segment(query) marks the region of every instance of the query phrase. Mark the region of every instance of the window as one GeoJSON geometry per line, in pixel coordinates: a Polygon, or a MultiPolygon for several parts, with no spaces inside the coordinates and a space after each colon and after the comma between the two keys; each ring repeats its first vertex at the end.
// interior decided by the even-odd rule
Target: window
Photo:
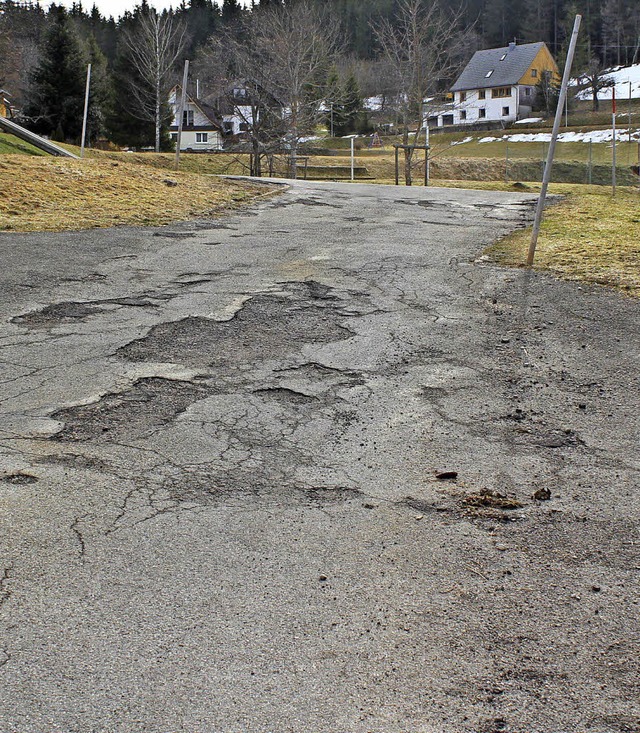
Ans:
{"type": "Polygon", "coordinates": [[[466,92],[460,92],[459,99],[460,102],[465,102],[466,100],[466,92]]]}
{"type": "Polygon", "coordinates": [[[233,135],[234,129],[233,122],[231,121],[224,121],[223,123],[224,133],[229,135],[233,135]]]}
{"type": "Polygon", "coordinates": [[[480,108],[478,111],[478,115],[480,119],[482,119],[486,118],[486,109],[484,108],[480,108]]]}
{"type": "Polygon", "coordinates": [[[507,106],[506,106],[502,108],[502,116],[509,116],[510,112],[510,108],[507,106]]]}
{"type": "Polygon", "coordinates": [[[478,98],[479,100],[483,100],[486,98],[486,94],[485,90],[479,90],[478,94],[478,98]]]}
{"type": "Polygon", "coordinates": [[[467,119],[467,112],[464,110],[463,109],[460,113],[460,119],[464,121],[465,120],[467,119]]]}
{"type": "Polygon", "coordinates": [[[536,78],[537,76],[537,69],[531,69],[531,77],[536,78]]]}
{"type": "Polygon", "coordinates": [[[485,78],[490,78],[494,72],[494,70],[492,69],[485,74],[485,78]]]}
{"type": "Polygon", "coordinates": [[[196,143],[207,143],[208,141],[208,133],[204,132],[205,133],[196,133],[196,143]]]}
{"type": "Polygon", "coordinates": [[[194,110],[183,110],[183,126],[193,126],[194,122],[194,110]]]}
{"type": "Polygon", "coordinates": [[[242,122],[241,124],[240,122],[239,129],[240,131],[245,132],[249,130],[249,126],[248,123],[244,122],[242,122]]]}
{"type": "Polygon", "coordinates": [[[176,133],[172,133],[171,135],[171,139],[173,142],[177,142],[178,136],[178,134],[176,133]]]}
{"type": "Polygon", "coordinates": [[[492,98],[502,98],[511,96],[511,87],[497,87],[492,90],[492,98]]]}
{"type": "Polygon", "coordinates": [[[526,97],[531,96],[532,90],[532,88],[530,87],[525,87],[524,92],[526,97]]]}

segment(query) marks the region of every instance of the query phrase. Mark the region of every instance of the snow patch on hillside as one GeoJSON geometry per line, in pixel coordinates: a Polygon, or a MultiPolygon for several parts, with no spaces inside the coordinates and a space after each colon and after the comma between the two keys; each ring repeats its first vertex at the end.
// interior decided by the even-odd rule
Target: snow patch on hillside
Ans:
{"type": "MultiPolygon", "coordinates": [[[[582,143],[611,143],[613,140],[613,132],[610,128],[605,130],[597,130],[585,132],[563,132],[558,135],[558,142],[571,143],[577,142],[582,143]]],[[[504,137],[483,137],[477,142],[486,143],[504,141],[519,143],[534,143],[536,142],[547,143],[551,142],[551,133],[521,133],[502,136],[504,137]]],[[[618,142],[627,142],[629,139],[628,128],[622,127],[617,130],[616,138],[618,142]]],[[[634,130],[631,135],[632,141],[640,141],[640,130],[634,130]]]]}
{"type": "MultiPolygon", "coordinates": [[[[631,83],[631,97],[634,99],[640,98],[640,63],[629,67],[617,67],[602,75],[615,83],[615,91],[617,100],[629,99],[629,83],[631,83]]],[[[598,98],[601,100],[608,100],[612,99],[613,87],[609,87],[603,89],[598,92],[598,98]]],[[[592,93],[588,89],[576,94],[576,98],[584,100],[592,100],[592,93]]],[[[572,80],[573,85],[577,84],[577,80],[572,80]]]]}

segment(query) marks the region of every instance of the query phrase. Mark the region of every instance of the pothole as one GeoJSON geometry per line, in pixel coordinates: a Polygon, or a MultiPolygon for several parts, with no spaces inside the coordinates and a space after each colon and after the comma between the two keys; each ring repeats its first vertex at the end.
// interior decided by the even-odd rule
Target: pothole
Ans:
{"type": "Polygon", "coordinates": [[[64,423],[64,428],[54,436],[54,440],[69,442],[93,441],[98,442],[113,442],[138,438],[171,422],[191,405],[216,393],[216,389],[208,385],[153,377],[139,380],[127,391],[104,395],[98,402],[62,409],[52,414],[52,418],[64,423]]]}
{"type": "Polygon", "coordinates": [[[306,344],[324,344],[352,338],[354,333],[339,323],[345,318],[340,309],[340,301],[330,293],[330,289],[317,283],[287,283],[287,294],[262,294],[252,297],[229,321],[218,321],[208,318],[196,316],[157,325],[144,338],[131,342],[117,352],[118,356],[134,362],[149,361],[171,362],[189,365],[227,366],[231,364],[248,364],[268,360],[281,360],[284,356],[300,352],[306,344]]]}
{"type": "Polygon", "coordinates": [[[366,378],[361,372],[349,369],[344,369],[331,367],[315,362],[309,362],[294,367],[278,370],[278,373],[283,375],[289,378],[298,379],[313,383],[329,383],[333,386],[341,386],[350,387],[361,386],[366,383],[366,378]]]}
{"type": "Polygon", "coordinates": [[[318,398],[293,389],[272,387],[254,390],[253,394],[273,399],[284,404],[292,404],[296,405],[307,404],[315,402],[318,398]]]}
{"type": "Polygon", "coordinates": [[[65,323],[71,323],[85,320],[89,317],[105,310],[97,304],[93,303],[71,302],[62,302],[49,305],[41,309],[17,316],[11,319],[11,323],[31,327],[47,327],[65,323]]]}
{"type": "Polygon", "coordinates": [[[36,477],[27,473],[19,472],[10,474],[0,477],[0,482],[13,485],[27,485],[35,483],[40,480],[36,477]]]}
{"type": "Polygon", "coordinates": [[[316,487],[301,488],[300,491],[307,501],[313,504],[324,506],[343,503],[357,499],[359,499],[363,496],[363,492],[357,489],[351,487],[333,486],[320,486],[316,487]]]}

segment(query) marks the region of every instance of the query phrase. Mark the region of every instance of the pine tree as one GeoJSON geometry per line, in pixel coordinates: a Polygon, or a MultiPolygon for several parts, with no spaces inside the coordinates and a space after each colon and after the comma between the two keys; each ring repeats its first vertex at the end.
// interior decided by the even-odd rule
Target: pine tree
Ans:
{"type": "Polygon", "coordinates": [[[351,72],[345,81],[343,93],[344,103],[344,113],[346,130],[345,134],[353,133],[357,131],[358,122],[358,118],[362,109],[362,100],[358,83],[353,72],[351,72]]]}
{"type": "Polygon", "coordinates": [[[111,79],[107,69],[107,61],[94,36],[90,35],[86,44],[86,54],[91,65],[91,82],[88,114],[87,137],[88,142],[94,142],[105,131],[105,118],[111,97],[111,79]]]}
{"type": "Polygon", "coordinates": [[[41,52],[41,59],[32,75],[32,85],[25,113],[30,119],[30,125],[36,132],[52,135],[62,140],[78,140],[81,134],[84,102],[86,65],[83,51],[80,41],[64,7],[52,5],[50,12],[52,22],[47,32],[41,52]]]}

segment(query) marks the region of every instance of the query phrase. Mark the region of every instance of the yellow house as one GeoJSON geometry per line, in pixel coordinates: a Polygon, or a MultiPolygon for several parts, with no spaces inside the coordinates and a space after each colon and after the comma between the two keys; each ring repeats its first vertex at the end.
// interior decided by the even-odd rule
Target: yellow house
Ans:
{"type": "Polygon", "coordinates": [[[8,100],[8,94],[4,90],[0,89],[0,117],[10,117],[10,104],[8,100]]]}
{"type": "Polygon", "coordinates": [[[451,89],[454,105],[438,124],[475,124],[492,121],[511,122],[530,117],[537,86],[545,77],[559,82],[560,77],[557,65],[545,43],[541,42],[518,45],[514,42],[505,47],[479,51],[475,53],[451,89]]]}

